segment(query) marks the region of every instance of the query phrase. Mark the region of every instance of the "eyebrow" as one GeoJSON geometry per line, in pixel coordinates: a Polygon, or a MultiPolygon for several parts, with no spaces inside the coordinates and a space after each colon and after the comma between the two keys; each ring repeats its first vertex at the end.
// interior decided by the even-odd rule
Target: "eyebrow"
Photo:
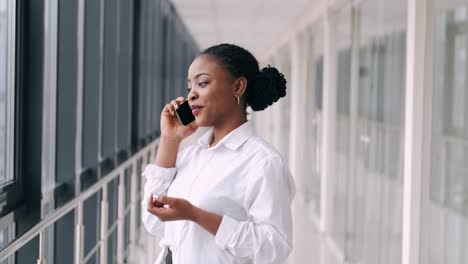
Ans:
{"type": "MultiPolygon", "coordinates": [[[[200,73],[198,74],[193,78],[196,79],[202,75],[206,75],[211,76],[207,73],[200,73]]],[[[187,79],[188,83],[190,80],[191,79],[187,79]]]]}

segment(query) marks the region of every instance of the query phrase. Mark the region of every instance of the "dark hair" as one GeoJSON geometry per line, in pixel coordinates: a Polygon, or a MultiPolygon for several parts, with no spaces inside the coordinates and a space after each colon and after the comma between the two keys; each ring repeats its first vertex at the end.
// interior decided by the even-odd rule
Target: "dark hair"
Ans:
{"type": "Polygon", "coordinates": [[[276,68],[269,65],[261,70],[260,71],[258,62],[250,52],[243,48],[236,45],[224,43],[210,47],[199,54],[202,55],[210,55],[214,57],[235,77],[245,77],[247,80],[247,85],[245,95],[246,104],[251,107],[254,111],[259,111],[264,109],[276,102],[280,98],[286,96],[286,84],[287,82],[283,74],[279,72],[276,68]]]}

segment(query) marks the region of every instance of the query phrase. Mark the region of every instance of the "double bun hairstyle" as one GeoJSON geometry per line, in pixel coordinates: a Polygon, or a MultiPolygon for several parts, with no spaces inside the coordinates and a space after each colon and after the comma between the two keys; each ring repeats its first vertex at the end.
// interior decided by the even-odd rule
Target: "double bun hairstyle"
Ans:
{"type": "Polygon", "coordinates": [[[286,84],[287,82],[283,74],[281,73],[274,67],[269,66],[262,69],[259,68],[259,64],[255,57],[250,52],[243,48],[236,45],[224,43],[210,47],[199,54],[213,56],[234,78],[243,77],[247,78],[247,86],[244,95],[246,106],[250,106],[255,111],[259,111],[263,110],[286,95],[286,84]]]}

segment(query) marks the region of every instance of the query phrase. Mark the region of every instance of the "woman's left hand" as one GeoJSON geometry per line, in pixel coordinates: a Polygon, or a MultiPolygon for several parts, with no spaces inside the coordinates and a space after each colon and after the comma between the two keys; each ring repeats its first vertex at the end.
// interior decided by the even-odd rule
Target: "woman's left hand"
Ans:
{"type": "Polygon", "coordinates": [[[152,193],[148,201],[147,211],[158,217],[162,221],[188,220],[194,221],[196,211],[197,207],[193,206],[190,202],[184,199],[165,196],[158,196],[154,200],[152,193]]]}

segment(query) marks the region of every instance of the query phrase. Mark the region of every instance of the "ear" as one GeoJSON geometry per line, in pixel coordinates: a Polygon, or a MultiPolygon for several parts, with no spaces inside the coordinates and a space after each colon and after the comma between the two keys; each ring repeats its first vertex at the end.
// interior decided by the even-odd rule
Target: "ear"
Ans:
{"type": "Polygon", "coordinates": [[[235,96],[240,97],[242,97],[246,90],[247,84],[247,79],[244,77],[238,77],[234,84],[235,86],[235,96]]]}

